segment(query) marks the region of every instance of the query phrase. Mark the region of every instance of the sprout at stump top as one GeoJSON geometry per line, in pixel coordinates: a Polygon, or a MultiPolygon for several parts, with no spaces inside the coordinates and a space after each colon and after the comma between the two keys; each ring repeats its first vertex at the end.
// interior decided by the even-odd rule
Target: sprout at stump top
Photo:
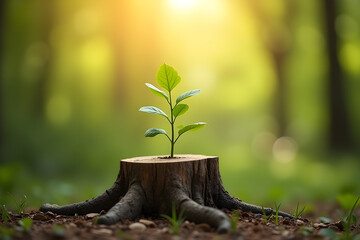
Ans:
{"type": "Polygon", "coordinates": [[[203,122],[199,122],[188,125],[180,128],[177,136],[175,139],[174,129],[174,125],[177,118],[178,117],[184,114],[188,111],[189,107],[187,104],[178,104],[182,101],[186,99],[199,93],[201,90],[199,89],[186,92],[177,97],[175,103],[173,102],[172,95],[172,90],[178,85],[181,80],[180,76],[178,74],[173,67],[163,64],[159,69],[156,76],[157,83],[167,91],[167,93],[161,90],[149,83],[145,83],[152,93],[158,96],[162,97],[166,100],[170,107],[170,118],[166,113],[160,109],[153,106],[149,106],[141,107],[139,111],[155,114],[161,115],[167,119],[171,126],[171,136],[168,135],[165,130],[157,128],[151,128],[146,131],[144,135],[146,137],[153,137],[157,135],[162,134],[166,136],[170,142],[171,146],[170,157],[173,158],[174,156],[174,146],[177,141],[182,134],[191,130],[194,131],[200,129],[207,123],[203,122]]]}

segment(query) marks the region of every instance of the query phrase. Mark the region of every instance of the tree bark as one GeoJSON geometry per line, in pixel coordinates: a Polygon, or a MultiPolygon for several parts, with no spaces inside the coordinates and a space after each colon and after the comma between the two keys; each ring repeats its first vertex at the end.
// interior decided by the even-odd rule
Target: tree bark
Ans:
{"type": "Polygon", "coordinates": [[[336,0],[324,0],[323,4],[325,11],[325,25],[327,33],[327,43],[329,63],[329,78],[328,87],[329,109],[329,146],[331,151],[348,150],[352,148],[353,144],[349,123],[348,114],[346,103],[345,95],[344,76],[338,60],[338,40],[335,28],[335,21],[337,16],[336,7],[336,0]]]}
{"type": "MultiPolygon", "coordinates": [[[[207,223],[221,233],[227,232],[230,228],[230,221],[226,214],[219,209],[225,208],[230,210],[237,209],[258,213],[262,213],[261,207],[245,203],[238,199],[231,197],[223,187],[219,171],[218,157],[211,157],[200,155],[178,155],[172,159],[161,157],[141,157],[122,160],[120,164],[120,170],[116,181],[112,188],[96,198],[83,202],[60,207],[48,204],[43,205],[40,210],[44,212],[49,211],[60,214],[70,215],[79,214],[84,214],[104,210],[109,211],[98,219],[98,223],[105,224],[113,224],[121,220],[128,219],[133,219],[137,217],[141,214],[150,215],[157,215],[164,214],[171,215],[172,207],[174,204],[177,212],[183,212],[185,218],[196,223],[207,223]]],[[[274,209],[266,208],[265,210],[267,214],[275,214],[274,209]]],[[[282,216],[292,218],[292,216],[283,212],[278,213],[282,216]]]]}

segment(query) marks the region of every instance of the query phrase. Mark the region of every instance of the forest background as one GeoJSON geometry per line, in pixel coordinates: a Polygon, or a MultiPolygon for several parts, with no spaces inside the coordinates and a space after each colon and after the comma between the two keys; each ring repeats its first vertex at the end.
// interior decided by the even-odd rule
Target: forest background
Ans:
{"type": "Polygon", "coordinates": [[[137,110],[144,105],[153,105],[167,110],[161,98],[154,97],[143,83],[156,84],[155,77],[159,66],[166,63],[174,67],[183,79],[176,92],[176,96],[190,89],[202,89],[201,94],[189,100],[190,113],[179,118],[179,122],[186,124],[203,120],[209,124],[201,131],[185,136],[177,143],[176,152],[219,156],[222,179],[226,189],[233,195],[245,201],[260,205],[282,202],[284,206],[294,206],[298,202],[311,208],[312,204],[319,201],[333,202],[359,195],[360,141],[360,2],[355,0],[290,0],[227,0],[94,1],[2,0],[0,6],[0,203],[15,206],[14,198],[18,200],[27,195],[27,205],[36,207],[45,202],[64,204],[79,201],[98,195],[106,187],[110,187],[115,179],[121,159],[139,156],[169,154],[169,146],[166,137],[144,138],[143,133],[150,127],[166,128],[167,124],[162,117],[144,115],[137,110]]]}

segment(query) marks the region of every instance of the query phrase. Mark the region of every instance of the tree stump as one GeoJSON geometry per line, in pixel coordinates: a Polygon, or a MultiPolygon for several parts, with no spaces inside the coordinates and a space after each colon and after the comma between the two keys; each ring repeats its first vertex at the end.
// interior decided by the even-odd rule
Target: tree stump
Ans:
{"type": "MultiPolygon", "coordinates": [[[[125,219],[133,219],[142,214],[147,215],[158,215],[162,214],[171,215],[172,206],[175,205],[177,213],[182,211],[185,218],[196,223],[207,223],[216,229],[220,233],[227,232],[231,226],[229,218],[220,209],[224,208],[231,210],[238,209],[262,214],[262,207],[249,204],[231,196],[223,187],[219,170],[219,162],[218,157],[198,155],[178,155],[171,159],[164,156],[139,157],[121,160],[119,173],[113,186],[100,195],[92,199],[64,206],[59,206],[48,204],[41,206],[40,211],[46,212],[50,211],[58,214],[69,215],[77,214],[82,215],[93,212],[108,211],[105,215],[98,218],[98,223],[110,225],[125,219]]],[[[270,208],[265,208],[266,215],[275,214],[274,210],[270,208]]],[[[288,213],[279,212],[280,216],[292,218],[288,213]]]]}

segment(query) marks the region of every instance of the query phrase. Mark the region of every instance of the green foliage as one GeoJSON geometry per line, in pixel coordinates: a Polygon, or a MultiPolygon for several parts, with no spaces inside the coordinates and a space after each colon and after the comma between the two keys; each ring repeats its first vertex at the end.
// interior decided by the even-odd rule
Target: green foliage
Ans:
{"type": "Polygon", "coordinates": [[[23,198],[19,201],[16,200],[15,197],[14,197],[10,194],[11,197],[14,201],[15,202],[17,211],[19,216],[22,216],[20,215],[24,212],[27,200],[27,196],[25,195],[23,195],[23,198]]]}
{"type": "Polygon", "coordinates": [[[318,220],[319,222],[324,223],[331,223],[331,219],[326,217],[319,217],[318,220]]]}
{"type": "Polygon", "coordinates": [[[53,225],[52,229],[54,234],[57,236],[62,237],[65,235],[65,231],[64,227],[60,226],[62,225],[54,224],[56,225],[53,225]]]}
{"type": "Polygon", "coordinates": [[[183,100],[190,97],[198,94],[201,90],[197,89],[198,90],[191,90],[180,95],[176,100],[176,104],[180,103],[183,100]]]}
{"type": "Polygon", "coordinates": [[[181,80],[181,79],[177,72],[171,66],[164,64],[163,64],[157,73],[156,78],[157,82],[160,86],[171,92],[181,80]]]}
{"type": "Polygon", "coordinates": [[[25,218],[18,221],[18,222],[21,227],[22,227],[23,231],[28,232],[33,224],[33,220],[30,218],[25,218]]]}
{"type": "Polygon", "coordinates": [[[304,211],[306,206],[304,206],[300,211],[299,207],[299,203],[298,202],[295,210],[294,215],[294,216],[296,219],[300,218],[304,211]]]}
{"type": "Polygon", "coordinates": [[[330,239],[338,239],[338,237],[336,233],[333,229],[327,228],[322,228],[324,229],[320,229],[319,233],[324,236],[330,239]]]}
{"type": "Polygon", "coordinates": [[[265,211],[264,207],[262,205],[262,211],[264,219],[265,224],[269,223],[268,222],[268,220],[271,216],[268,218],[265,211]]]}
{"type": "Polygon", "coordinates": [[[10,217],[5,205],[2,205],[1,208],[1,213],[2,219],[5,224],[7,224],[9,219],[10,219],[10,217]]]}
{"type": "Polygon", "coordinates": [[[278,215],[281,204],[282,203],[277,204],[276,202],[275,204],[275,224],[278,225],[278,215]]]}
{"type": "Polygon", "coordinates": [[[355,215],[353,214],[359,200],[360,200],[360,195],[353,204],[348,214],[342,221],[342,223],[344,227],[344,234],[342,235],[337,235],[335,231],[331,229],[321,229],[320,232],[323,236],[330,238],[328,239],[337,240],[360,240],[360,236],[357,234],[360,232],[357,232],[351,233],[351,224],[354,223],[354,225],[357,225],[357,219],[355,215]]]}
{"type": "Polygon", "coordinates": [[[235,232],[236,230],[237,232],[237,227],[239,219],[240,214],[240,210],[236,210],[232,211],[230,219],[231,223],[231,230],[235,232]]]}
{"type": "Polygon", "coordinates": [[[158,108],[153,106],[148,106],[142,107],[138,110],[140,111],[153,114],[158,114],[163,116],[167,119],[171,126],[171,137],[167,134],[165,130],[157,128],[151,128],[146,131],[144,135],[146,137],[153,137],[157,135],[162,134],[166,136],[170,140],[171,146],[170,157],[173,158],[174,156],[174,146],[177,141],[182,134],[191,130],[193,131],[201,129],[206,123],[202,122],[191,124],[181,128],[178,132],[178,136],[175,138],[174,132],[174,128],[175,120],[180,116],[184,114],[188,111],[189,107],[187,104],[178,104],[182,101],[192,96],[197,95],[201,91],[200,89],[194,90],[189,91],[182,94],[176,99],[176,103],[174,105],[173,103],[171,91],[180,83],[181,79],[175,69],[170,66],[163,64],[159,69],[156,76],[157,83],[162,87],[168,91],[168,94],[149,83],[145,84],[150,90],[154,95],[162,97],[166,100],[170,107],[170,118],[165,112],[158,108]]]}
{"type": "Polygon", "coordinates": [[[151,128],[147,130],[144,135],[146,137],[153,137],[159,134],[163,134],[167,136],[167,134],[165,130],[161,129],[153,128],[151,128]]]}
{"type": "Polygon", "coordinates": [[[350,230],[352,222],[355,224],[353,225],[357,225],[357,219],[355,215],[353,214],[358,202],[360,198],[360,195],[356,200],[351,209],[347,217],[343,220],[344,226],[345,230],[344,228],[345,234],[344,233],[345,238],[343,239],[354,239],[355,235],[351,235],[350,230]]]}
{"type": "Polygon", "coordinates": [[[196,130],[200,129],[205,126],[206,123],[202,122],[198,122],[198,123],[191,124],[184,127],[178,131],[179,136],[188,131],[192,130],[196,130]]]}
{"type": "Polygon", "coordinates": [[[153,114],[157,114],[161,115],[165,117],[169,120],[167,115],[160,109],[156,107],[150,106],[144,106],[146,107],[142,107],[138,110],[140,111],[153,114]]]}
{"type": "Polygon", "coordinates": [[[310,233],[315,229],[312,227],[302,226],[297,232],[297,233],[302,235],[305,236],[305,237],[310,235],[310,233]]]}
{"type": "Polygon", "coordinates": [[[179,232],[181,224],[183,221],[184,220],[183,215],[183,211],[180,211],[179,215],[177,217],[175,206],[173,203],[172,208],[172,217],[171,217],[167,215],[162,214],[161,216],[165,218],[171,223],[171,227],[170,229],[172,234],[177,235],[179,232]]]}
{"type": "Polygon", "coordinates": [[[0,231],[1,235],[0,233],[1,238],[0,239],[3,240],[11,240],[12,235],[15,233],[15,229],[11,228],[4,227],[0,227],[0,231]]]}

